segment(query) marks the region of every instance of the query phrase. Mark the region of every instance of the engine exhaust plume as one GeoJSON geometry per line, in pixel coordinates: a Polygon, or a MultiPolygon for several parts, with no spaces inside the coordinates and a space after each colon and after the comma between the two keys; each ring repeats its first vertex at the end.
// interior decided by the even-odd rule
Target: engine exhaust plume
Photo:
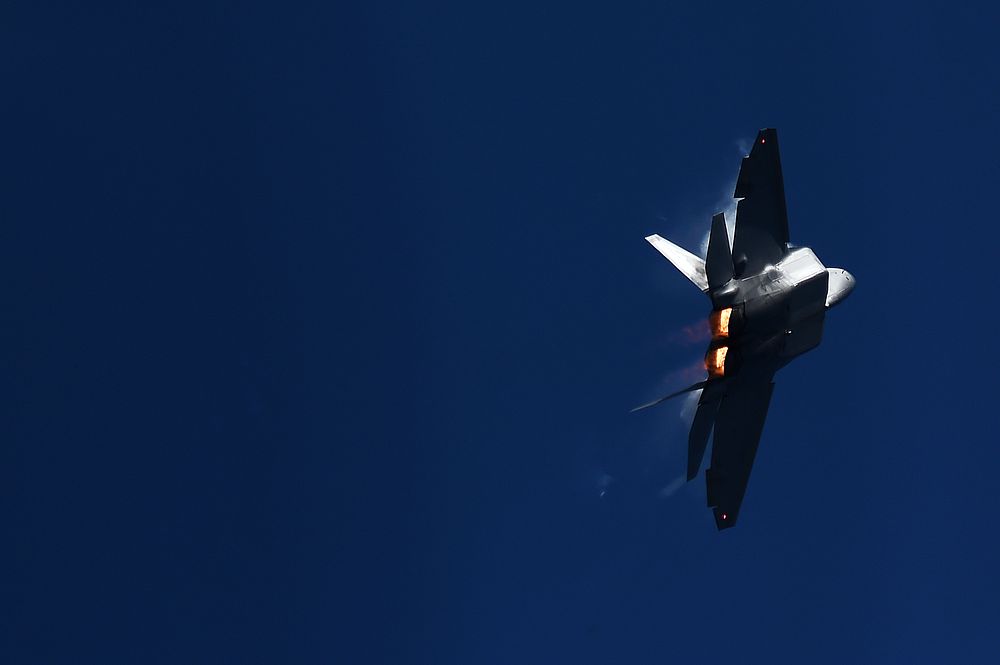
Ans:
{"type": "Polygon", "coordinates": [[[707,342],[712,336],[712,330],[707,324],[705,320],[700,320],[684,326],[678,331],[671,333],[668,338],[671,344],[681,346],[691,346],[707,342]]]}

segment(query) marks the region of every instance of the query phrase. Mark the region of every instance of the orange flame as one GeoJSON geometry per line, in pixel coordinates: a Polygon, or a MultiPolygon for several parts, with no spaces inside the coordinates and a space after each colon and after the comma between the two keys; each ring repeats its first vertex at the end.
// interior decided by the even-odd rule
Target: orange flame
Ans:
{"type": "Polygon", "coordinates": [[[729,307],[718,311],[713,311],[710,316],[710,324],[713,338],[724,338],[729,337],[729,326],[733,308],[729,307]]]}
{"type": "Polygon", "coordinates": [[[711,377],[722,377],[725,373],[725,361],[728,351],[728,346],[720,346],[709,351],[706,357],[706,369],[711,377]]]}

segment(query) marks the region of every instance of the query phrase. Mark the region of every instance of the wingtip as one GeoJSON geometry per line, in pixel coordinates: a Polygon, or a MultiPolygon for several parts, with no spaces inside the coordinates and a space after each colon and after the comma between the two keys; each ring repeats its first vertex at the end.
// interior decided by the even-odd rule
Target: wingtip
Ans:
{"type": "Polygon", "coordinates": [[[766,146],[770,143],[774,143],[777,139],[776,129],[770,127],[759,129],[755,142],[755,147],[758,145],[762,145],[766,146]]]}
{"type": "Polygon", "coordinates": [[[723,511],[718,508],[713,509],[717,528],[720,531],[731,528],[736,525],[737,518],[737,514],[723,511]]]}

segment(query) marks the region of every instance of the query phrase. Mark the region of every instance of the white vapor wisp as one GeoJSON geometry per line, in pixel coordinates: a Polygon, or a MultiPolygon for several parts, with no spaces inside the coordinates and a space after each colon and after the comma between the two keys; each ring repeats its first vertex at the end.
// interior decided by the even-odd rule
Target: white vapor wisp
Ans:
{"type": "Polygon", "coordinates": [[[671,496],[684,486],[686,482],[686,476],[682,475],[676,477],[659,491],[660,498],[667,498],[671,496]]]}
{"type": "Polygon", "coordinates": [[[699,400],[703,391],[699,389],[690,392],[685,395],[683,399],[679,414],[680,418],[689,429],[692,424],[699,400]]]}

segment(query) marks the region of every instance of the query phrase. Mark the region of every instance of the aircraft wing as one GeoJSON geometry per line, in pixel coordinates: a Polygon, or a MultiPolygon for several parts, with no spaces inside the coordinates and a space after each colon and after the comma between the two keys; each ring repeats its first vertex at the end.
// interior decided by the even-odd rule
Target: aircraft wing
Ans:
{"type": "Polygon", "coordinates": [[[786,254],[789,238],[786,205],[776,131],[772,129],[764,129],[759,132],[749,155],[743,159],[734,194],[734,198],[743,198],[738,204],[733,249],[733,256],[737,277],[759,273],[767,264],[774,265],[786,254]]]}
{"type": "Polygon", "coordinates": [[[718,529],[729,528],[736,523],[751,471],[773,390],[772,374],[763,374],[731,385],[722,399],[714,424],[714,435],[710,468],[706,472],[708,505],[713,508],[718,529]]]}

